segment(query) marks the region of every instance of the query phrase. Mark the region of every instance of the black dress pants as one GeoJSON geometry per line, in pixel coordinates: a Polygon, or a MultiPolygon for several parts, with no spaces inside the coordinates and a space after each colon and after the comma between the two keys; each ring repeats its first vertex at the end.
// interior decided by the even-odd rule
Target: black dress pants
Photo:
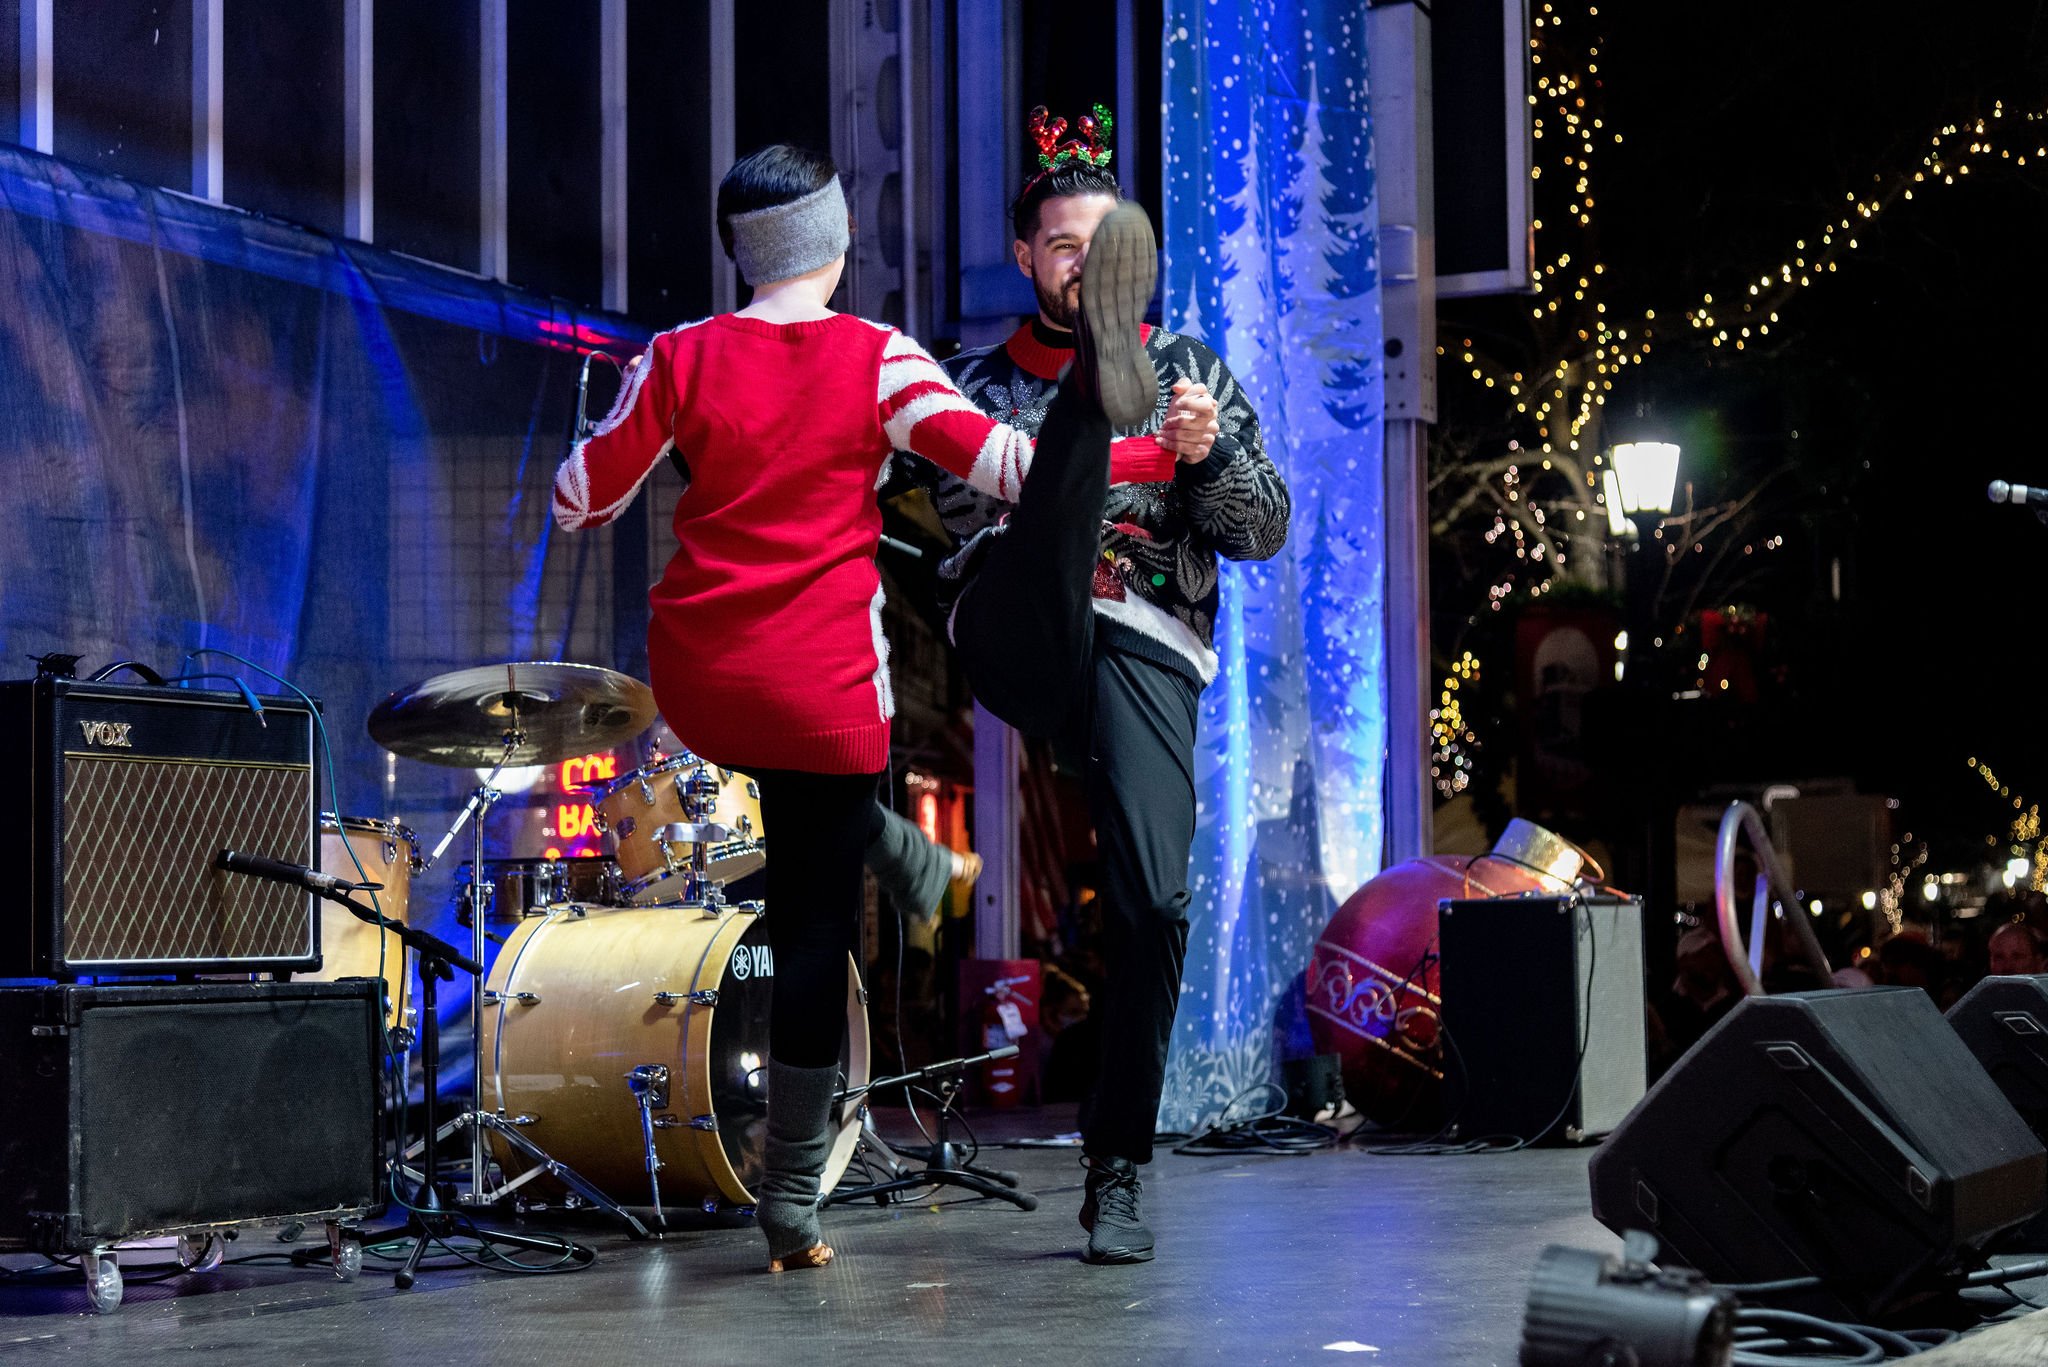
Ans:
{"type": "Polygon", "coordinates": [[[1187,867],[1195,820],[1193,755],[1199,688],[1194,678],[1099,638],[1091,590],[1108,479],[1110,427],[1102,414],[1069,385],[1056,397],[1037,438],[1033,464],[1009,523],[993,540],[953,612],[952,635],[982,706],[1029,736],[1073,735],[1087,746],[1086,790],[1105,869],[1103,920],[1106,981],[1101,999],[1101,1065],[1095,1088],[1082,1110],[1083,1147],[1091,1156],[1149,1160],[1188,936],[1187,867]]]}

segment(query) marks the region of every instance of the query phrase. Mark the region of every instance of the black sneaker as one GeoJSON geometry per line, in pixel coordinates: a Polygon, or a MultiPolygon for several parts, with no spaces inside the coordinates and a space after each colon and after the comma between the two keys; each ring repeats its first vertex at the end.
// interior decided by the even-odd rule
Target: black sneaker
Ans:
{"type": "Polygon", "coordinates": [[[1083,1157],[1088,1171],[1080,1221],[1090,1237],[1082,1256],[1083,1262],[1099,1265],[1127,1264],[1153,1260],[1155,1238],[1143,1220],[1140,1205],[1142,1185],[1135,1166],[1126,1159],[1083,1157]]]}
{"type": "Polygon", "coordinates": [[[1158,400],[1158,378],[1141,342],[1141,326],[1156,283],[1158,247],[1149,218],[1140,206],[1124,201],[1103,219],[1092,238],[1082,277],[1077,321],[1077,370],[1083,383],[1092,387],[1111,425],[1120,428],[1140,427],[1150,419],[1158,400]]]}

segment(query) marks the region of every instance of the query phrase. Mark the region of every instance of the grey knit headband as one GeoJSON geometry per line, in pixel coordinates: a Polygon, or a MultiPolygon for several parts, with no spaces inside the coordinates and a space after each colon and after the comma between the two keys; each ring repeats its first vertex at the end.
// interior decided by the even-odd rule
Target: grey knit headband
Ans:
{"type": "Polygon", "coordinates": [[[730,216],[728,221],[732,235],[734,262],[745,281],[752,286],[799,276],[823,267],[846,253],[850,242],[846,203],[839,179],[835,177],[822,187],[794,201],[730,216]]]}

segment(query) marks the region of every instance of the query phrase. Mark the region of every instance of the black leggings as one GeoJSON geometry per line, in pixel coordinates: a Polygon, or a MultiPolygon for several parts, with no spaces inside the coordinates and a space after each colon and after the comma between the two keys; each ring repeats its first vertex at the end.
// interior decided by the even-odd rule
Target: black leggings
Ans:
{"type": "Polygon", "coordinates": [[[877,775],[845,775],[753,768],[744,770],[759,784],[763,830],[771,833],[777,851],[766,866],[767,923],[775,970],[770,1026],[770,1054],[778,1063],[801,1068],[831,1067],[839,1062],[846,1024],[848,957],[856,951],[863,899],[862,862],[874,822],[877,775]]]}

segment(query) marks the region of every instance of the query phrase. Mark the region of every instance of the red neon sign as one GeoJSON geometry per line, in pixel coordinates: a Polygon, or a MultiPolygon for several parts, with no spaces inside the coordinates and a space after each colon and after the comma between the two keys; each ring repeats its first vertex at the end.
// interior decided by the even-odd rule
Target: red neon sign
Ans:
{"type": "Polygon", "coordinates": [[[557,776],[560,789],[566,792],[576,791],[597,782],[616,779],[618,759],[613,753],[588,755],[561,761],[557,776]]]}
{"type": "Polygon", "coordinates": [[[595,833],[596,812],[590,803],[566,803],[557,805],[556,824],[558,837],[566,841],[575,841],[595,833]]]}

